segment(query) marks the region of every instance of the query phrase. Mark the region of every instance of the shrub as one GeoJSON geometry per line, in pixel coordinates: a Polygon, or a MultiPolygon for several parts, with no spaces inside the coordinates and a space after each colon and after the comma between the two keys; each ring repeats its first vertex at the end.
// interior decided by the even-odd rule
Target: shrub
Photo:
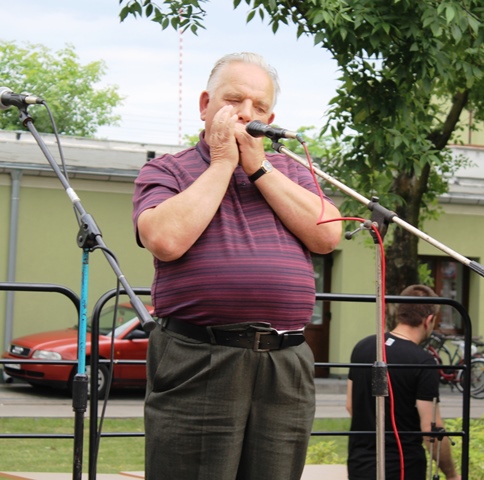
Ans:
{"type": "MultiPolygon", "coordinates": [[[[471,419],[470,423],[469,434],[470,441],[469,444],[469,480],[484,480],[484,417],[479,419],[471,419]]],[[[450,437],[455,444],[452,448],[452,454],[458,469],[461,463],[462,445],[462,437],[450,437]]],[[[462,431],[462,418],[446,419],[445,424],[446,430],[456,432],[462,431]]]]}
{"type": "Polygon", "coordinates": [[[307,451],[306,464],[345,464],[347,459],[342,459],[336,452],[336,445],[334,441],[322,441],[309,446],[307,451]]]}

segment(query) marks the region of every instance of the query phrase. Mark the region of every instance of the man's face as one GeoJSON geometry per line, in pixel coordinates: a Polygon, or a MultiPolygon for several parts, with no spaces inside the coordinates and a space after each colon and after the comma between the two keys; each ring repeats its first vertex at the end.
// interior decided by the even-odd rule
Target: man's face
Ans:
{"type": "Polygon", "coordinates": [[[209,144],[211,125],[215,115],[224,105],[232,105],[238,117],[238,122],[245,125],[254,120],[259,120],[267,124],[272,123],[274,116],[271,108],[274,96],[274,90],[272,82],[267,73],[258,66],[239,62],[232,62],[224,67],[219,73],[215,91],[211,97],[206,91],[202,92],[200,99],[200,115],[205,124],[206,133],[205,138],[209,144]]]}

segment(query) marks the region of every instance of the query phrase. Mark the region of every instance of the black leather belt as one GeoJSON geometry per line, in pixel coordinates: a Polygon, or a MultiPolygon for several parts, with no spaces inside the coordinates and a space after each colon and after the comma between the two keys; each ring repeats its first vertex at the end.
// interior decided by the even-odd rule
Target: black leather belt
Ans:
{"type": "Polygon", "coordinates": [[[242,324],[206,327],[195,325],[169,317],[161,319],[161,329],[177,333],[201,342],[227,346],[251,349],[257,352],[264,352],[283,349],[288,347],[300,345],[306,340],[302,331],[279,333],[275,330],[271,328],[269,324],[263,323],[242,324]]]}

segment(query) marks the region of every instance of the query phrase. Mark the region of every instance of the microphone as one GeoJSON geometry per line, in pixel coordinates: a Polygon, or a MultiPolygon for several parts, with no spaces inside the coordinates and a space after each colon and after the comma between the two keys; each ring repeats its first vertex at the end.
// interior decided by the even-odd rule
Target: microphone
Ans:
{"type": "Polygon", "coordinates": [[[42,98],[27,94],[16,94],[10,89],[6,87],[0,87],[0,110],[5,110],[13,106],[20,108],[35,104],[42,104],[45,102],[42,98]]]}
{"type": "Polygon", "coordinates": [[[285,129],[273,127],[262,122],[257,120],[251,122],[246,126],[246,130],[251,136],[256,137],[260,137],[265,136],[275,141],[277,141],[281,138],[297,139],[300,142],[304,142],[301,134],[297,132],[293,132],[285,129]]]}

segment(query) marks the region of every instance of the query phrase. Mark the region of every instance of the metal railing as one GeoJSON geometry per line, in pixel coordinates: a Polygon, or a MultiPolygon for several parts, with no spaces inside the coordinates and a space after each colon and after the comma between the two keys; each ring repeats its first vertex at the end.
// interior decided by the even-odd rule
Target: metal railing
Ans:
{"type": "MultiPolygon", "coordinates": [[[[467,480],[469,472],[470,382],[469,368],[471,357],[472,327],[468,313],[461,304],[451,299],[436,297],[417,297],[385,296],[386,303],[412,303],[449,305],[458,311],[464,323],[464,363],[458,366],[446,365],[421,365],[422,368],[449,368],[462,369],[464,377],[463,388],[462,421],[462,431],[452,432],[445,432],[445,435],[462,437],[461,474],[463,480],[467,480]]],[[[104,432],[98,433],[98,405],[97,382],[99,363],[109,363],[109,360],[99,360],[99,318],[103,307],[108,301],[116,296],[117,292],[113,289],[105,293],[96,303],[92,313],[91,348],[91,384],[89,406],[90,417],[89,424],[89,480],[94,480],[96,476],[96,450],[98,443],[99,437],[142,437],[145,433],[135,432],[104,432]]],[[[41,292],[59,292],[70,298],[79,313],[79,298],[70,290],[60,286],[51,284],[40,284],[0,283],[0,290],[36,291],[41,292]]],[[[319,293],[315,295],[317,301],[375,303],[377,298],[373,295],[360,295],[319,293]]],[[[27,438],[51,438],[69,439],[74,438],[74,434],[0,434],[0,439],[27,438]]],[[[336,431],[326,432],[312,431],[311,436],[342,436],[374,434],[374,431],[364,432],[336,431]]],[[[370,364],[363,364],[316,362],[314,367],[347,368],[355,366],[359,368],[374,366],[370,364]]],[[[66,361],[16,360],[16,363],[55,364],[75,364],[75,361],[66,361]]],[[[436,432],[399,432],[400,435],[410,434],[415,435],[436,436],[436,432]]],[[[150,288],[133,288],[136,295],[150,295],[150,288]]],[[[403,364],[388,364],[388,369],[416,367],[415,365],[403,364]]],[[[141,361],[117,360],[119,364],[137,364],[141,361]]],[[[12,359],[0,359],[0,364],[12,363],[12,359]]],[[[121,289],[120,294],[125,293],[121,289]]]]}
{"type": "MultiPolygon", "coordinates": [[[[43,292],[58,293],[64,296],[72,302],[77,314],[77,318],[79,318],[80,306],[80,300],[77,294],[70,289],[56,284],[32,283],[8,282],[0,282],[0,291],[38,292],[43,292]]],[[[0,433],[0,439],[10,439],[15,438],[28,439],[74,439],[74,433],[70,434],[36,434],[32,433],[12,434],[0,433]]],[[[78,361],[74,360],[57,361],[47,360],[15,359],[15,363],[22,364],[44,364],[67,365],[77,365],[78,361]]],[[[0,364],[13,363],[11,359],[0,359],[0,364]]]]}
{"type": "MultiPolygon", "coordinates": [[[[472,326],[468,313],[460,303],[452,299],[437,297],[421,297],[385,296],[385,303],[408,303],[429,304],[448,305],[456,309],[461,316],[465,326],[464,335],[464,362],[460,365],[420,365],[421,368],[439,369],[443,368],[463,370],[462,415],[462,431],[446,431],[445,436],[455,436],[462,437],[461,466],[461,479],[467,480],[469,473],[470,411],[470,373],[469,368],[471,360],[472,326]]],[[[376,296],[370,295],[324,294],[318,293],[315,300],[328,301],[338,301],[372,303],[376,303],[376,296]]],[[[311,436],[343,436],[377,434],[373,431],[331,432],[316,432],[312,431],[311,436]]],[[[328,362],[320,363],[316,362],[315,366],[346,368],[354,367],[361,368],[373,367],[373,364],[332,363],[328,362]]],[[[442,432],[399,432],[399,436],[414,435],[436,437],[441,436],[442,432]]],[[[415,368],[415,364],[388,364],[388,369],[415,368]]],[[[393,434],[392,430],[384,433],[393,434]]]]}

